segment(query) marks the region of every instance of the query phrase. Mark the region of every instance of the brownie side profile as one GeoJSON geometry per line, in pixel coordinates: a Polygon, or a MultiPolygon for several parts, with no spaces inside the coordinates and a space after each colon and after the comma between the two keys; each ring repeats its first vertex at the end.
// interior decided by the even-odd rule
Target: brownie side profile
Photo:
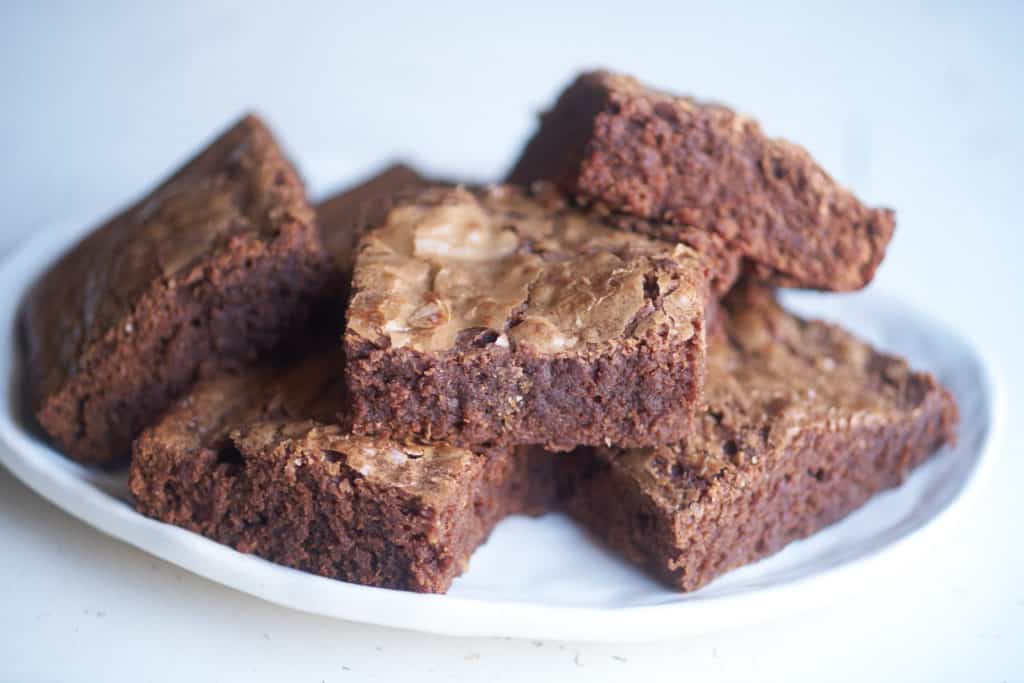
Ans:
{"type": "Polygon", "coordinates": [[[328,271],[312,208],[307,202],[300,179],[262,122],[249,115],[231,128],[158,188],[73,246],[38,282],[23,305],[23,320],[33,402],[39,422],[67,456],[84,463],[112,464],[127,458],[133,438],[152,421],[203,372],[248,361],[275,346],[309,316],[312,296],[324,287],[328,271]]]}
{"type": "Polygon", "coordinates": [[[445,592],[454,578],[466,569],[470,556],[502,518],[512,513],[539,514],[552,503],[556,478],[551,469],[551,458],[509,449],[478,454],[455,448],[354,436],[347,432],[340,354],[335,348],[284,367],[259,367],[204,380],[135,442],[129,482],[137,509],[144,514],[283,565],[329,577],[362,584],[422,592],[445,592]]]}
{"type": "Polygon", "coordinates": [[[726,571],[753,562],[846,516],[880,491],[899,485],[909,471],[946,443],[954,443],[958,414],[953,398],[931,375],[914,371],[901,359],[877,352],[836,326],[793,318],[777,307],[769,291],[739,291],[726,302],[720,321],[724,336],[708,343],[707,407],[692,435],[674,446],[623,451],[603,448],[584,450],[562,460],[566,502],[570,513],[628,559],[649,569],[668,584],[682,591],[694,591],[726,571]]]}
{"type": "Polygon", "coordinates": [[[637,229],[660,238],[687,243],[707,242],[706,232],[716,233],[734,253],[746,259],[757,278],[779,285],[840,291],[860,289],[871,281],[892,236],[895,222],[892,210],[869,208],[832,179],[801,146],[765,136],[757,122],[724,107],[654,90],[629,77],[598,71],[580,75],[541,119],[540,127],[510,174],[508,181],[523,184],[539,180],[554,181],[584,204],[601,206],[625,228],[637,229]]]}
{"type": "Polygon", "coordinates": [[[552,187],[535,187],[532,194],[510,185],[474,190],[435,186],[397,204],[382,225],[360,237],[345,335],[346,373],[356,433],[408,436],[466,446],[542,445],[551,450],[568,450],[580,444],[651,445],[677,440],[688,430],[703,382],[707,269],[691,249],[608,228],[570,207],[552,187]]]}

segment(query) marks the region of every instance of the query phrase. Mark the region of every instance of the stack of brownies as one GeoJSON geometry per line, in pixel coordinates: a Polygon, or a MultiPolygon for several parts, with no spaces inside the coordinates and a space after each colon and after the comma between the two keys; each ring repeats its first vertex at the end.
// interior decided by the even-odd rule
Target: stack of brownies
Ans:
{"type": "Polygon", "coordinates": [[[63,453],[82,463],[113,467],[130,459],[130,486],[138,511],[280,564],[351,582],[419,591],[445,592],[498,521],[509,514],[564,509],[628,559],[680,590],[694,590],[731,568],[754,561],[845,516],[956,437],[957,411],[952,396],[929,375],[871,348],[837,326],[790,316],[775,301],[777,286],[849,291],[869,284],[894,231],[893,213],[867,207],[835,182],[798,146],[764,136],[756,122],[722,107],[652,90],[627,77],[597,71],[579,76],[547,114],[505,184],[479,188],[432,182],[399,165],[313,208],[300,179],[266,128],[252,116],[240,121],[156,190],[80,241],[40,280],[24,305],[23,326],[36,416],[63,453]]]}

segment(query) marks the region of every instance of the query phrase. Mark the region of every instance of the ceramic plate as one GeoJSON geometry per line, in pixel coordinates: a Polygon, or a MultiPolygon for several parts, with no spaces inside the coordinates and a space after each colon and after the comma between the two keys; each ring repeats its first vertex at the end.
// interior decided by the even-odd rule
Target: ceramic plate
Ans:
{"type": "Polygon", "coordinates": [[[620,641],[652,639],[708,632],[766,620],[866,589],[893,564],[920,556],[934,532],[964,500],[992,459],[997,393],[980,355],[959,335],[889,297],[872,291],[855,295],[789,295],[785,302],[797,312],[836,320],[882,348],[907,356],[917,366],[934,372],[955,394],[963,418],[957,447],[945,449],[917,471],[898,489],[878,496],[844,521],[763,561],[725,575],[695,594],[671,592],[611,554],[562,516],[554,514],[535,519],[514,517],[504,521],[474,556],[469,571],[456,580],[448,595],[422,595],[333,581],[275,565],[135,513],[127,499],[125,475],[96,472],[67,461],[29,429],[21,416],[15,322],[18,303],[34,278],[95,221],[87,220],[49,227],[7,257],[0,269],[0,290],[6,293],[0,308],[0,375],[9,387],[0,406],[0,458],[12,472],[42,496],[101,531],[202,576],[251,595],[295,609],[348,620],[454,635],[620,641]]]}

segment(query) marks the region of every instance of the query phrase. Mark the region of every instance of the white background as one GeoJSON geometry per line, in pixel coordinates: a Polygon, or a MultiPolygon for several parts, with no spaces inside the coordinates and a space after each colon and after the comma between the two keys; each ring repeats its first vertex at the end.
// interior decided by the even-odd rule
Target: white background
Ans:
{"type": "Polygon", "coordinates": [[[603,65],[638,75],[655,84],[724,101],[760,118],[768,132],[801,142],[839,179],[873,202],[897,207],[900,227],[876,282],[966,333],[983,346],[1006,390],[1008,427],[993,477],[932,553],[836,606],[768,625],[690,640],[627,646],[442,638],[332,621],[277,608],[192,576],[112,540],[64,515],[0,470],[0,680],[496,680],[636,677],[684,680],[911,680],[1008,681],[1024,679],[1024,549],[1021,541],[1024,427],[1019,423],[1024,385],[1021,158],[1024,154],[1024,7],[1018,3],[856,3],[812,9],[807,2],[764,8],[721,2],[710,8],[676,2],[593,2],[555,8],[551,2],[458,3],[0,2],[0,254],[55,217],[104,214],[138,194],[245,109],[267,116],[299,163],[369,170],[394,157],[412,160],[430,172],[494,179],[509,166],[537,113],[581,67],[603,65]]]}

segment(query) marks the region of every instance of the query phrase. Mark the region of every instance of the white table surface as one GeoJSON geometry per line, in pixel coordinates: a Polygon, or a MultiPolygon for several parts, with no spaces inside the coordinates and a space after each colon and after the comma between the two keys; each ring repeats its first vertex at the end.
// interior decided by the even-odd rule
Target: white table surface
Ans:
{"type": "Polygon", "coordinates": [[[1005,681],[1024,679],[1024,546],[1021,541],[1024,425],[1019,421],[1024,393],[1021,206],[1024,104],[1024,8],[1020,3],[854,4],[813,10],[804,2],[768,10],[716,2],[715,8],[633,1],[553,8],[551,3],[303,3],[7,2],[0,4],[0,253],[58,216],[101,214],[132,198],[244,109],[265,113],[300,164],[337,163],[338,168],[369,169],[390,158],[405,157],[433,171],[493,179],[511,162],[537,111],[582,66],[609,65],[667,87],[719,99],[758,116],[768,131],[805,144],[834,175],[871,201],[897,207],[900,227],[877,282],[966,332],[983,346],[1006,390],[1007,428],[993,477],[936,548],[850,600],[778,623],[682,641],[623,646],[435,637],[323,619],[281,609],[185,573],[88,528],[42,500],[0,469],[0,681],[243,680],[252,681],[607,679],[1005,681]]]}

